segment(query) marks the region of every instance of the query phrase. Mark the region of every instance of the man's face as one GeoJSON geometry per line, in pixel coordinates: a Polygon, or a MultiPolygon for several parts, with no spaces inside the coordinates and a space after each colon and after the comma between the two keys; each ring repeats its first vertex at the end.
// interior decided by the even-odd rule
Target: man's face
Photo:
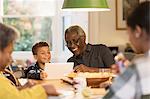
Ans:
{"type": "Polygon", "coordinates": [[[49,63],[51,58],[51,56],[49,48],[50,47],[44,46],[37,49],[37,55],[34,55],[35,59],[40,63],[44,64],[45,63],[49,63]]]}
{"type": "Polygon", "coordinates": [[[12,57],[11,56],[13,49],[13,43],[10,43],[4,50],[0,52],[0,69],[3,70],[4,70],[6,66],[10,64],[12,61],[12,57]]]}
{"type": "Polygon", "coordinates": [[[85,36],[80,36],[76,33],[67,33],[65,36],[65,40],[67,44],[68,49],[76,56],[80,55],[82,52],[83,54],[84,48],[86,45],[85,40],[85,36]]]}

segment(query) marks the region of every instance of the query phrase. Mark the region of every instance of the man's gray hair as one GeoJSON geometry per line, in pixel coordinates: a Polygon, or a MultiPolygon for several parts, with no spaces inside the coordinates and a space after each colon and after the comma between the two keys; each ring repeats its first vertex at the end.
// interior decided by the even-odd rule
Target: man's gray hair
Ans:
{"type": "Polygon", "coordinates": [[[67,29],[66,28],[65,35],[69,33],[76,33],[80,36],[86,36],[84,31],[80,26],[76,25],[72,26],[67,29]]]}

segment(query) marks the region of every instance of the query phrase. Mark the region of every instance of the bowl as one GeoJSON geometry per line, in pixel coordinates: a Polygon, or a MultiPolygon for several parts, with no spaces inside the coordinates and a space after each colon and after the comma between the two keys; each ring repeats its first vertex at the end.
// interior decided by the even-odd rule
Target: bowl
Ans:
{"type": "Polygon", "coordinates": [[[109,80],[109,77],[104,77],[106,78],[86,78],[87,82],[87,86],[89,86],[93,88],[99,88],[101,83],[105,82],[109,80]]]}

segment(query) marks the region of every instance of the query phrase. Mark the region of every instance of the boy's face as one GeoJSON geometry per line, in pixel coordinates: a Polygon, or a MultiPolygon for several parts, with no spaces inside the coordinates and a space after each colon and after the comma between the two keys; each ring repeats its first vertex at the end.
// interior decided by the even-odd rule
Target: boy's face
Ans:
{"type": "Polygon", "coordinates": [[[48,63],[50,62],[51,56],[49,48],[50,47],[44,46],[37,49],[37,55],[34,55],[34,56],[38,63],[43,63],[41,64],[48,63]]]}

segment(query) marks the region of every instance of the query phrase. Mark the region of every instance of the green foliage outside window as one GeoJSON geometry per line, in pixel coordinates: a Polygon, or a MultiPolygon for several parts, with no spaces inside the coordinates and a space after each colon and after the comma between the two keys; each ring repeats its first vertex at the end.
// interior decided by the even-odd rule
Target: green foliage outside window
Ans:
{"type": "Polygon", "coordinates": [[[44,17],[40,18],[42,17],[37,17],[35,18],[3,18],[3,22],[6,24],[12,25],[13,26],[17,28],[20,32],[20,37],[16,43],[15,47],[14,48],[15,51],[31,51],[31,49],[34,43],[38,41],[45,41],[49,43],[50,45],[50,49],[52,45],[52,36],[51,25],[52,21],[50,17],[44,17]]]}
{"type": "MultiPolygon", "coordinates": [[[[3,10],[4,14],[3,21],[5,24],[11,25],[18,29],[20,33],[20,37],[16,43],[16,44],[14,48],[15,51],[31,51],[32,47],[35,42],[41,41],[45,41],[50,44],[50,48],[52,48],[52,32],[51,28],[52,22],[52,18],[48,16],[25,16],[26,15],[24,14],[32,9],[25,9],[23,3],[20,3],[12,0],[4,0],[3,5],[3,10]],[[7,15],[6,17],[4,16],[7,15]],[[23,16],[20,15],[25,15],[23,16]]],[[[31,2],[25,0],[21,2],[25,2],[24,3],[31,2]]]]}

